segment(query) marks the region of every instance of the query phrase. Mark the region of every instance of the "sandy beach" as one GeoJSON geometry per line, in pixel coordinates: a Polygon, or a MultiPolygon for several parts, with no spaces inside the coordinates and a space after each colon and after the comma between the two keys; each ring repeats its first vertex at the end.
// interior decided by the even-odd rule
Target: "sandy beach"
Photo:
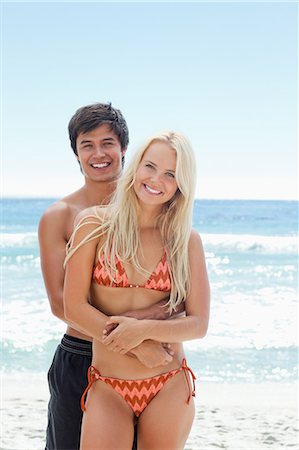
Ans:
{"type": "MultiPolygon", "coordinates": [[[[197,384],[197,414],[185,450],[211,450],[219,449],[238,450],[242,449],[251,450],[258,450],[269,449],[276,450],[298,448],[297,407],[297,388],[295,384],[268,383],[258,384],[216,384],[202,382],[197,384]]],[[[5,375],[2,380],[1,424],[2,422],[0,450],[25,450],[44,449],[44,439],[46,423],[48,394],[46,379],[40,375],[31,377],[21,374],[12,378],[5,375]]]]}

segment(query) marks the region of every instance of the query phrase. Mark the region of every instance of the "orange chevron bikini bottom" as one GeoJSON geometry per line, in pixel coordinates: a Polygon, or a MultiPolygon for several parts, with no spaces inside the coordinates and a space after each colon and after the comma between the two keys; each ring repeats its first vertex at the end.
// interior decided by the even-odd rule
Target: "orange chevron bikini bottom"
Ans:
{"type": "Polygon", "coordinates": [[[81,407],[82,411],[86,411],[85,402],[85,398],[93,383],[99,380],[104,382],[112,387],[117,393],[121,395],[131,408],[137,418],[142,413],[151,401],[159,392],[164,386],[167,381],[180,372],[183,371],[185,375],[188,386],[189,394],[186,402],[189,403],[191,396],[195,397],[195,376],[191,369],[187,365],[185,357],[182,361],[182,365],[177,369],[149,378],[136,380],[132,380],[120,379],[102,376],[98,370],[91,365],[88,370],[88,384],[81,398],[81,407]],[[188,372],[190,373],[192,377],[193,387],[191,388],[188,372]]]}

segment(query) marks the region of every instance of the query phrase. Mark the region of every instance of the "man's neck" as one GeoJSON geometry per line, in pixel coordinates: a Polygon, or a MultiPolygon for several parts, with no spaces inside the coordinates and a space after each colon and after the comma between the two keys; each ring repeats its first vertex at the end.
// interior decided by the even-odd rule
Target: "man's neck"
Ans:
{"type": "Polygon", "coordinates": [[[85,198],[86,204],[87,202],[89,206],[93,206],[101,204],[107,204],[111,201],[111,196],[114,192],[116,187],[116,181],[108,182],[95,182],[91,180],[85,180],[85,185],[83,186],[81,191],[85,198]]]}

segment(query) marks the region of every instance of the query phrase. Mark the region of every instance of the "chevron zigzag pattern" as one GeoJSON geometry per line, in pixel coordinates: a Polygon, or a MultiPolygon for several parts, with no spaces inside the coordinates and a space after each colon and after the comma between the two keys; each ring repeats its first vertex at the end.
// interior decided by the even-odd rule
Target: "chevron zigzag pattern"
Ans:
{"type": "Polygon", "coordinates": [[[110,386],[119,394],[120,394],[132,409],[135,415],[138,417],[163,387],[167,381],[180,371],[180,369],[174,371],[148,379],[142,380],[122,380],[105,377],[100,377],[100,379],[110,386]]]}
{"type": "Polygon", "coordinates": [[[107,287],[121,287],[125,288],[130,287],[151,289],[169,293],[171,289],[171,281],[168,264],[167,263],[166,252],[164,252],[162,258],[144,285],[131,284],[128,279],[127,275],[122,262],[116,257],[115,261],[116,267],[116,273],[113,280],[108,270],[105,269],[103,258],[99,259],[97,264],[94,269],[93,274],[93,280],[98,284],[107,287]]]}
{"type": "Polygon", "coordinates": [[[104,382],[115,390],[127,403],[133,411],[136,417],[139,416],[163,387],[167,381],[180,372],[183,371],[185,375],[188,386],[189,392],[187,403],[189,403],[191,396],[195,396],[195,376],[191,369],[187,366],[186,359],[184,358],[180,367],[165,373],[145,379],[129,380],[115,378],[102,376],[98,370],[94,366],[90,366],[88,370],[88,384],[81,398],[81,407],[82,411],[85,411],[85,398],[93,383],[99,380],[104,382]],[[191,389],[190,381],[188,376],[188,372],[191,374],[193,382],[193,388],[191,389]]]}

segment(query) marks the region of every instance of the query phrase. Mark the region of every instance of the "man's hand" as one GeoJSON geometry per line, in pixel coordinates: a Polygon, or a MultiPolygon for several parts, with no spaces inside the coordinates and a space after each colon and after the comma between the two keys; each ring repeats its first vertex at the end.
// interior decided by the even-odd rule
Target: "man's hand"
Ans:
{"type": "Polygon", "coordinates": [[[158,342],[151,340],[145,340],[138,346],[132,349],[131,349],[130,353],[138,359],[141,363],[147,367],[152,368],[168,364],[172,361],[174,352],[172,350],[169,344],[162,344],[158,342]]]}

